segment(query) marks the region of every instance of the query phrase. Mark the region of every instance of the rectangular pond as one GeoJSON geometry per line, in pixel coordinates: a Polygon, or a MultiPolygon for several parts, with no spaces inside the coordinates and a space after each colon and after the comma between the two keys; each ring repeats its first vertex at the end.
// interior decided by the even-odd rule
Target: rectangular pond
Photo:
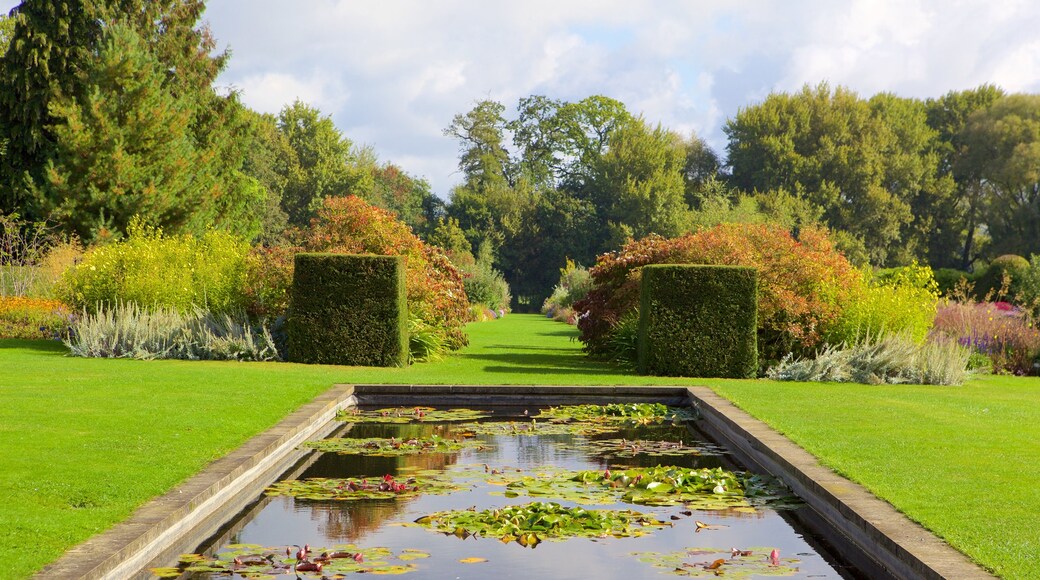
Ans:
{"type": "Polygon", "coordinates": [[[590,406],[472,411],[446,408],[362,409],[344,415],[345,425],[328,440],[312,443],[318,449],[213,538],[157,574],[185,578],[338,578],[358,573],[403,574],[418,578],[643,578],[665,576],[752,578],[854,578],[860,575],[827,553],[826,543],[799,530],[791,515],[801,504],[776,480],[739,471],[722,450],[694,431],[686,409],[630,404],[594,408],[590,406]]]}

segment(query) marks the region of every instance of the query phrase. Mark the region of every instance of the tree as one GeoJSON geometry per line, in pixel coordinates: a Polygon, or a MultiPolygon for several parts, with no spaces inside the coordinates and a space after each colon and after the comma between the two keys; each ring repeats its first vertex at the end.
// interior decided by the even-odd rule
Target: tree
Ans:
{"type": "Polygon", "coordinates": [[[786,190],[822,208],[825,222],[831,229],[845,230],[863,242],[875,265],[907,259],[896,250],[911,240],[904,239],[907,225],[912,222],[911,202],[921,190],[929,188],[927,165],[930,146],[927,127],[921,127],[925,117],[914,106],[899,102],[890,96],[881,96],[872,102],[862,100],[855,93],[840,87],[832,91],[825,83],[813,88],[806,86],[797,94],[773,93],[760,104],[742,109],[724,127],[730,142],[727,147],[733,183],[745,191],[786,190]]]}
{"type": "Polygon", "coordinates": [[[0,201],[0,214],[19,210],[35,218],[42,217],[37,210],[28,205],[33,185],[44,181],[43,173],[54,146],[54,138],[50,128],[55,122],[49,111],[51,100],[60,95],[76,95],[80,93],[75,71],[90,60],[90,53],[101,37],[100,13],[96,3],[89,0],[25,0],[11,13],[17,18],[8,48],[0,62],[0,129],[5,148],[1,166],[3,185],[0,201]]]}
{"type": "Polygon", "coordinates": [[[986,226],[993,239],[993,255],[1010,254],[1028,255],[1040,250],[1040,95],[1015,94],[999,99],[987,108],[978,110],[970,116],[960,136],[965,149],[959,165],[962,174],[976,176],[990,197],[986,215],[986,226]]]}
{"type": "MultiPolygon", "coordinates": [[[[113,139],[104,150],[118,157],[128,146],[144,156],[147,148],[187,141],[193,151],[189,156],[199,179],[189,185],[174,176],[156,181],[143,195],[158,197],[141,205],[142,213],[157,209],[158,215],[141,214],[145,221],[192,229],[206,223],[248,235],[257,230],[257,204],[262,202],[262,189],[242,172],[245,122],[236,94],[218,95],[211,86],[229,57],[226,52],[214,54],[215,41],[207,28],[197,26],[205,7],[203,0],[60,0],[56,2],[29,0],[20,5],[12,45],[0,63],[0,129],[9,143],[2,167],[6,190],[5,203],[27,208],[35,213],[64,205],[69,183],[94,183],[90,169],[118,164],[120,159],[103,160],[98,153],[92,163],[70,158],[75,151],[83,151],[83,139],[92,134],[113,139]],[[151,133],[156,142],[117,146],[118,135],[145,131],[147,110],[134,108],[162,102],[162,115],[179,110],[181,127],[167,126],[167,138],[151,133]],[[123,82],[153,87],[121,103],[118,95],[101,94],[123,82]],[[118,65],[113,58],[113,42],[138,54],[118,65]],[[186,206],[176,211],[170,208],[170,200],[181,199],[186,206]],[[95,117],[91,106],[102,107],[95,117]],[[186,185],[186,190],[163,189],[186,185]],[[121,127],[101,126],[105,121],[121,127]]],[[[106,187],[122,185],[95,183],[93,204],[103,197],[115,203],[119,191],[102,192],[106,187]]],[[[105,208],[106,213],[120,214],[133,209],[128,201],[120,207],[105,208]]]]}
{"type": "Polygon", "coordinates": [[[409,174],[396,165],[388,162],[380,165],[374,163],[369,167],[370,179],[365,181],[371,183],[370,190],[361,193],[362,198],[376,206],[394,212],[398,218],[417,232],[423,231],[433,226],[424,210],[429,204],[428,200],[434,196],[427,181],[409,174]]]}
{"type": "Polygon", "coordinates": [[[54,120],[55,152],[46,169],[50,195],[40,197],[41,208],[66,230],[88,240],[126,231],[132,217],[141,215],[152,225],[175,231],[203,228],[215,217],[213,204],[201,209],[197,201],[211,201],[209,194],[216,179],[198,159],[187,130],[191,107],[162,89],[164,75],[161,64],[145,48],[139,36],[127,25],[117,24],[108,29],[97,60],[82,73],[86,94],[78,99],[62,95],[50,103],[54,120]]]}
{"type": "Polygon", "coordinates": [[[444,135],[456,138],[459,142],[460,150],[459,169],[463,172],[467,186],[481,192],[499,188],[505,184],[509,184],[511,172],[509,155],[503,145],[506,122],[503,116],[504,106],[500,103],[490,100],[484,100],[478,102],[468,113],[455,115],[450,125],[444,131],[444,135]]]}
{"type": "Polygon", "coordinates": [[[963,91],[952,91],[937,99],[926,101],[928,124],[938,132],[939,172],[940,176],[951,176],[954,180],[954,202],[932,207],[932,212],[943,212],[942,217],[936,219],[936,228],[929,247],[929,263],[937,267],[955,266],[968,271],[977,258],[978,246],[978,230],[984,219],[983,215],[986,189],[976,168],[964,159],[967,152],[963,139],[963,132],[969,118],[974,112],[987,108],[1004,95],[1004,91],[993,85],[982,85],[977,88],[963,91]]]}
{"type": "Polygon", "coordinates": [[[361,193],[370,185],[369,177],[357,162],[352,142],[341,134],[329,116],[324,115],[316,108],[298,100],[282,109],[278,118],[278,127],[287,140],[293,153],[293,159],[286,163],[287,171],[287,182],[282,197],[282,207],[288,216],[290,224],[302,227],[307,226],[326,197],[337,197],[361,193]]]}
{"type": "MultiPolygon", "coordinates": [[[[676,236],[683,232],[687,220],[688,208],[685,203],[684,173],[686,165],[686,145],[679,135],[659,126],[651,128],[639,117],[620,125],[610,133],[610,147],[598,160],[590,187],[592,201],[604,223],[623,225],[633,238],[639,239],[653,233],[667,237],[676,236]]],[[[617,248],[601,248],[608,251],[617,248]]]]}

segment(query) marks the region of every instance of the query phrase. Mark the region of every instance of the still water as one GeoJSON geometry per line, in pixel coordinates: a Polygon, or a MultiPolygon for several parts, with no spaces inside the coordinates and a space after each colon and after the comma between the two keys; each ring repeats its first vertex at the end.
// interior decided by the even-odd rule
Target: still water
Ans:
{"type": "MultiPolygon", "coordinates": [[[[670,577],[676,566],[656,567],[635,557],[634,553],[683,553],[683,573],[715,576],[700,566],[733,549],[754,551],[747,558],[767,560],[771,550],[776,549],[792,571],[784,577],[807,578],[847,578],[855,575],[825,556],[784,517],[784,512],[763,507],[692,512],[684,505],[657,507],[624,504],[583,506],[598,509],[633,509],[672,524],[641,537],[578,539],[542,542],[533,549],[487,537],[460,538],[406,525],[425,515],[445,510],[474,508],[478,510],[537,501],[554,501],[566,506],[578,504],[560,498],[504,497],[502,487],[476,477],[471,488],[444,495],[429,495],[393,500],[330,501],[302,500],[291,497],[265,497],[244,512],[217,541],[199,547],[199,553],[217,554],[234,544],[254,544],[270,549],[309,544],[319,555],[322,549],[348,544],[361,548],[384,547],[395,553],[419,550],[430,556],[407,562],[415,568],[405,576],[409,578],[487,579],[568,578],[598,579],[670,577]],[[461,563],[472,558],[487,560],[476,563],[461,563]],[[697,521],[710,527],[698,531],[697,521]]],[[[709,444],[685,426],[630,427],[616,433],[593,435],[475,435],[481,445],[450,453],[429,453],[398,457],[374,457],[316,452],[297,479],[399,476],[405,479],[412,468],[432,469],[466,478],[485,469],[513,473],[538,474],[549,468],[598,471],[664,465],[687,467],[731,467],[724,451],[709,444]],[[684,447],[699,446],[699,454],[670,457],[637,453],[631,457],[620,457],[585,444],[589,441],[621,438],[627,441],[653,440],[682,442],[684,447]]],[[[345,437],[394,437],[398,439],[434,434],[449,436],[459,428],[453,424],[358,424],[347,427],[345,437]]],[[[733,569],[722,577],[777,577],[764,567],[752,576],[733,569]]],[[[194,573],[191,578],[228,578],[224,575],[194,573]]],[[[321,574],[312,574],[301,577],[321,578],[321,574]]],[[[295,577],[290,569],[282,577],[295,577]]]]}

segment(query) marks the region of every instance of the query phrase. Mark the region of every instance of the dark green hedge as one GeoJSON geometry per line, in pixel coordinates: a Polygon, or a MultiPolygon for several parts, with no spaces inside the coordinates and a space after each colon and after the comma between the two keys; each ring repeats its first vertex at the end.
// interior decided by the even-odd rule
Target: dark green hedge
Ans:
{"type": "Polygon", "coordinates": [[[369,366],[407,366],[409,352],[404,258],[400,256],[367,256],[336,254],[296,254],[292,291],[292,304],[287,323],[289,361],[305,363],[369,366]]]}
{"type": "Polygon", "coordinates": [[[757,272],[753,268],[699,265],[649,265],[642,269],[639,341],[639,371],[644,374],[671,376],[747,378],[757,376],[757,272]]]}

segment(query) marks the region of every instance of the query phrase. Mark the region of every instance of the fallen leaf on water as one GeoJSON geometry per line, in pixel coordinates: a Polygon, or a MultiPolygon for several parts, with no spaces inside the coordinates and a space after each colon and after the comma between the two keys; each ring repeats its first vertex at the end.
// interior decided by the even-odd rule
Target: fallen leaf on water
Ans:
{"type": "Polygon", "coordinates": [[[488,562],[487,558],[475,557],[470,557],[468,558],[464,558],[459,560],[460,563],[468,564],[488,562]]]}

